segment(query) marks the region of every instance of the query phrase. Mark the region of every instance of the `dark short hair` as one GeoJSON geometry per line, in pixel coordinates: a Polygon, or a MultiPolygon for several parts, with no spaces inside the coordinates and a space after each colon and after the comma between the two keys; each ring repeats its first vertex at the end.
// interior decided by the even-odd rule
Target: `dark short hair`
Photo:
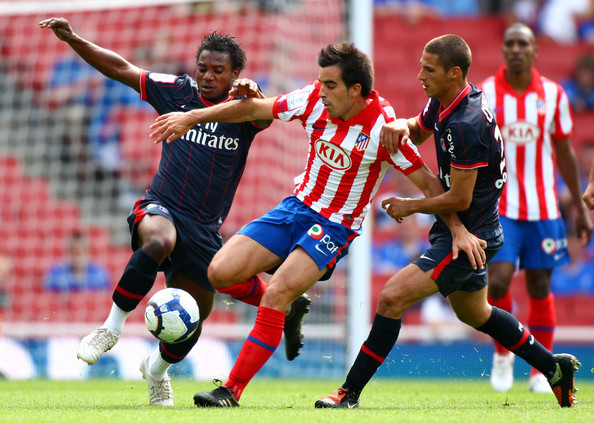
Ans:
{"type": "Polygon", "coordinates": [[[521,31],[525,31],[528,34],[532,44],[536,44],[536,42],[534,32],[529,26],[521,22],[516,22],[507,27],[504,33],[504,39],[506,38],[509,32],[517,30],[521,31]]]}
{"type": "Polygon", "coordinates": [[[340,68],[343,80],[348,87],[358,83],[361,85],[361,93],[364,98],[367,98],[373,89],[374,77],[374,72],[373,65],[369,57],[364,53],[355,47],[353,43],[343,42],[331,44],[321,50],[318,59],[318,64],[321,68],[336,65],[340,68]]]}
{"type": "Polygon", "coordinates": [[[214,30],[212,33],[206,34],[196,54],[196,61],[198,61],[200,54],[205,50],[228,53],[230,57],[233,70],[238,69],[241,71],[246,67],[247,57],[245,52],[241,46],[237,41],[235,37],[228,35],[223,35],[214,30]]]}
{"type": "Polygon", "coordinates": [[[429,41],[425,46],[424,51],[431,54],[435,54],[439,57],[439,61],[446,71],[448,71],[455,66],[460,67],[464,79],[467,77],[472,61],[472,53],[470,48],[463,38],[454,34],[447,34],[435,38],[429,41]]]}

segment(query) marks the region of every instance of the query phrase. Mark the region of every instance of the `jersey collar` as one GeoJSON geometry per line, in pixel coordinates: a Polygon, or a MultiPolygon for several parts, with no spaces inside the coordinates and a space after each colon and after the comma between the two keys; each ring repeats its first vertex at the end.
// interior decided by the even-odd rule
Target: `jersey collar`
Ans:
{"type": "Polygon", "coordinates": [[[224,103],[229,101],[233,99],[235,97],[231,96],[227,97],[228,98],[218,103],[213,103],[208,101],[203,98],[201,94],[200,93],[200,98],[203,103],[206,107],[210,107],[215,105],[224,103]]]}
{"type": "MultiPolygon", "coordinates": [[[[505,76],[506,72],[506,65],[500,67],[500,68],[495,75],[495,80],[496,84],[504,87],[510,92],[517,92],[509,83],[505,76]]],[[[534,91],[538,86],[540,79],[540,74],[536,68],[532,67],[532,79],[529,86],[524,92],[534,91]]]]}
{"type": "Polygon", "coordinates": [[[342,121],[342,120],[338,118],[334,118],[328,115],[326,111],[323,112],[326,114],[328,120],[334,124],[339,125],[344,125],[351,126],[359,124],[365,126],[369,122],[371,118],[377,116],[377,111],[379,107],[379,96],[376,90],[372,90],[370,94],[366,99],[367,107],[357,114],[346,121],[342,121]]]}
{"type": "Polygon", "coordinates": [[[455,108],[462,100],[464,98],[469,94],[471,90],[471,86],[467,83],[463,90],[458,94],[452,103],[445,108],[443,108],[443,105],[440,105],[440,109],[439,120],[441,121],[451,113],[455,108]]]}

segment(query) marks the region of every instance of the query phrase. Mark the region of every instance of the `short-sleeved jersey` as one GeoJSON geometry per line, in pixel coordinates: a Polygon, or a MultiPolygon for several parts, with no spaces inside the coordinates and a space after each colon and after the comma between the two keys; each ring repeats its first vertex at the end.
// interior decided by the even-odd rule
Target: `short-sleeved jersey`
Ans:
{"type": "MultiPolygon", "coordinates": [[[[499,228],[499,217],[497,209],[497,203],[506,180],[504,150],[500,132],[492,113],[489,109],[481,91],[470,83],[447,108],[443,108],[439,101],[432,98],[417,119],[424,131],[433,131],[440,179],[446,191],[450,189],[450,176],[451,168],[462,170],[477,170],[477,176],[470,206],[467,210],[458,213],[460,219],[470,233],[479,234],[499,228]]],[[[447,230],[444,222],[437,216],[438,224],[447,230]]]]}
{"type": "MultiPolygon", "coordinates": [[[[244,170],[249,149],[256,134],[264,128],[257,128],[251,121],[244,123],[209,123],[196,125],[183,136],[172,143],[162,143],[162,152],[158,170],[153,178],[151,191],[173,212],[177,212],[217,232],[227,216],[238,185],[244,170]]],[[[187,75],[178,76],[142,71],[140,76],[141,98],[149,102],[159,114],[208,107],[212,105],[201,97],[196,82],[187,75]]],[[[231,97],[225,101],[232,101],[231,97]]],[[[154,148],[147,144],[147,148],[154,148]]]]}
{"type": "Polygon", "coordinates": [[[532,81],[527,90],[520,94],[511,87],[505,77],[505,67],[502,67],[495,75],[482,82],[481,87],[501,129],[505,145],[508,180],[501,197],[499,207],[500,214],[512,219],[532,221],[546,219],[556,219],[560,217],[555,179],[555,169],[552,143],[556,140],[570,137],[573,127],[572,114],[568,98],[560,85],[541,76],[536,69],[532,69],[532,81]]]}
{"type": "Polygon", "coordinates": [[[274,117],[285,121],[300,120],[309,138],[309,149],[304,173],[298,178],[294,192],[295,196],[305,204],[331,221],[342,224],[356,231],[360,228],[375,194],[388,168],[392,166],[407,175],[421,167],[423,162],[415,146],[410,143],[402,147],[398,153],[392,156],[387,151],[379,142],[379,136],[382,126],[396,117],[391,105],[374,91],[370,95],[367,100],[368,105],[363,111],[346,121],[331,117],[325,109],[319,94],[321,83],[316,81],[311,84],[288,94],[278,96],[273,107],[274,117]]]}

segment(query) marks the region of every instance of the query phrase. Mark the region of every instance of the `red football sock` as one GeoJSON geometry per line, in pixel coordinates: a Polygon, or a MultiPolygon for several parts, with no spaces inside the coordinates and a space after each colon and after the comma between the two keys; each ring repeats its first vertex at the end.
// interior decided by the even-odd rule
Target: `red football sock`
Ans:
{"type": "Polygon", "coordinates": [[[257,275],[244,282],[239,283],[227,288],[217,289],[219,292],[230,295],[233,298],[248,304],[256,306],[259,306],[262,297],[268,285],[257,275]]]}
{"type": "MultiPolygon", "coordinates": [[[[508,291],[503,298],[498,300],[494,299],[490,296],[488,296],[488,300],[489,304],[498,308],[506,311],[510,313],[512,312],[513,302],[510,292],[508,291]]],[[[494,348],[496,353],[502,355],[509,353],[509,350],[504,347],[500,344],[494,340],[494,348]]]]}
{"type": "MultiPolygon", "coordinates": [[[[553,349],[553,342],[556,325],[556,314],[553,293],[550,293],[546,298],[538,299],[530,298],[530,304],[527,323],[533,336],[546,348],[551,352],[553,349]]],[[[532,373],[534,373],[535,369],[532,369],[532,373]]]]}
{"type": "Polygon", "coordinates": [[[228,379],[223,385],[231,390],[235,398],[239,400],[245,387],[271,356],[280,343],[283,332],[285,317],[285,313],[265,307],[259,307],[254,327],[247,338],[231,371],[228,379]]]}

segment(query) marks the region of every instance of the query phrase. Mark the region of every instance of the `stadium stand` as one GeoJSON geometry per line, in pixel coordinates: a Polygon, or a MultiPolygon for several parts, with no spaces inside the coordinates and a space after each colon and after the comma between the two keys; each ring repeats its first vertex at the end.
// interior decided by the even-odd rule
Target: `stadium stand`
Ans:
{"type": "MultiPolygon", "coordinates": [[[[45,270],[62,255],[65,235],[74,227],[91,233],[93,257],[109,269],[115,284],[129,256],[129,236],[125,218],[132,204],[150,183],[161,150],[148,139],[148,127],[156,115],[145,110],[115,109],[109,119],[122,135],[120,150],[123,162],[121,170],[113,174],[104,172],[83,152],[80,158],[65,154],[69,125],[63,115],[63,111],[48,84],[52,67],[57,60],[72,53],[66,45],[38,27],[37,22],[56,13],[0,14],[0,84],[2,91],[0,98],[0,235],[4,243],[10,245],[15,263],[13,274],[7,287],[13,303],[3,314],[4,328],[10,323],[55,322],[95,322],[106,315],[111,302],[109,294],[78,293],[65,296],[43,292],[42,279],[45,270]],[[123,202],[120,194],[131,186],[133,193],[127,192],[123,202]]],[[[294,76],[290,81],[311,81],[318,74],[314,58],[318,50],[305,47],[342,38],[344,27],[338,1],[325,2],[329,13],[319,16],[313,1],[296,13],[272,13],[262,9],[241,10],[231,13],[214,11],[197,4],[185,4],[67,12],[67,16],[78,32],[132,60],[137,47],[155,46],[158,61],[151,70],[164,71],[159,67],[175,61],[183,72],[194,74],[196,48],[204,35],[214,29],[237,36],[248,53],[248,66],[243,75],[262,79],[271,90],[282,84],[268,73],[278,49],[291,52],[287,59],[294,76]],[[269,37],[270,31],[274,31],[279,37],[269,37]]],[[[306,143],[290,143],[292,139],[303,136],[297,126],[274,126],[256,141],[238,196],[239,207],[234,208],[225,225],[226,232],[232,233],[248,220],[262,213],[292,190],[294,176],[301,172],[302,162],[293,159],[305,157],[306,143]],[[271,168],[281,168],[287,172],[287,177],[269,178],[271,168]]],[[[210,322],[236,322],[238,313],[220,306],[211,316],[210,322]]],[[[5,333],[21,336],[18,332],[22,326],[12,325],[5,333]]],[[[142,313],[136,313],[129,321],[142,323],[142,313]]],[[[160,276],[152,292],[161,288],[165,282],[160,276]]]]}
{"type": "MultiPolygon", "coordinates": [[[[112,117],[123,135],[121,149],[124,164],[120,173],[98,181],[93,162],[76,163],[64,162],[60,140],[65,129],[46,86],[51,65],[60,56],[68,53],[68,48],[35,25],[46,15],[29,14],[14,16],[0,16],[1,35],[0,52],[2,98],[0,116],[0,235],[4,243],[12,246],[15,262],[14,276],[8,289],[13,300],[12,308],[4,311],[4,322],[67,321],[76,315],[76,321],[93,322],[105,314],[111,302],[110,296],[81,293],[66,298],[42,292],[42,275],[49,265],[62,255],[64,236],[73,228],[84,228],[92,237],[92,255],[109,269],[113,278],[118,278],[129,256],[128,235],[125,217],[131,204],[116,198],[120,188],[131,183],[138,194],[150,183],[160,152],[148,139],[148,127],[154,115],[145,111],[117,110],[112,117]]],[[[196,45],[206,32],[217,28],[237,35],[248,53],[246,76],[259,77],[272,89],[284,84],[269,75],[279,51],[288,51],[293,74],[289,83],[309,82],[318,75],[314,57],[318,50],[309,47],[343,38],[343,28],[338,15],[319,17],[311,10],[286,15],[270,13],[261,10],[237,12],[242,16],[209,13],[181,14],[177,9],[164,6],[68,13],[68,17],[80,32],[127,57],[132,57],[136,48],[153,43],[155,34],[162,34],[175,27],[173,42],[167,47],[169,57],[193,73],[196,45]]],[[[477,83],[501,66],[500,40],[507,21],[499,17],[427,19],[413,25],[397,17],[384,15],[375,17],[374,54],[377,89],[394,104],[398,116],[412,116],[421,110],[427,100],[416,82],[419,55],[425,42],[437,34],[456,32],[466,38],[475,54],[470,80],[477,83]]],[[[294,176],[300,173],[306,150],[305,142],[292,142],[303,137],[298,125],[274,125],[256,139],[234,206],[222,230],[230,234],[248,220],[259,215],[291,191],[294,176]],[[283,169],[283,176],[271,178],[270,169],[283,169]]],[[[540,46],[539,67],[542,73],[558,80],[570,72],[577,56],[588,47],[581,45],[569,46],[543,42],[540,46]]],[[[320,290],[319,298],[329,302],[319,305],[338,315],[344,315],[344,285],[338,284],[320,290]]],[[[575,315],[569,323],[564,320],[565,310],[583,306],[585,298],[558,299],[559,324],[576,324],[575,315]]],[[[588,135],[594,115],[576,115],[576,143],[588,135]]],[[[233,322],[238,320],[237,312],[218,307],[210,321],[233,322]]],[[[579,324],[593,324],[594,315],[586,312],[579,317],[579,324]]],[[[421,150],[430,165],[434,162],[428,142],[421,150]]],[[[376,295],[386,278],[375,277],[374,288],[376,295]]],[[[131,321],[141,322],[142,314],[136,312],[131,321]]],[[[414,311],[407,318],[412,323],[417,322],[414,311]]],[[[158,279],[155,290],[162,286],[164,280],[158,279]]]]}

